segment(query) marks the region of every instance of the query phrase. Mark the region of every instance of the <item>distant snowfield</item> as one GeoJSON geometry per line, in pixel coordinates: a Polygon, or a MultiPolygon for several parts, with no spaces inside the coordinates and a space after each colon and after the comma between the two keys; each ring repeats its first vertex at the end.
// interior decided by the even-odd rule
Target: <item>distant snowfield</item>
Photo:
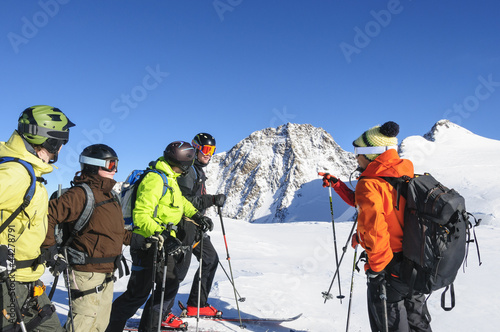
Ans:
{"type": "MultiPolygon", "coordinates": [[[[324,304],[321,293],[327,290],[335,269],[335,258],[333,248],[333,236],[331,222],[299,222],[287,224],[253,224],[236,220],[226,219],[224,223],[236,288],[241,297],[246,297],[245,302],[238,302],[242,317],[288,317],[303,313],[302,317],[295,321],[276,326],[270,325],[246,325],[249,331],[341,331],[345,330],[354,250],[349,245],[341,266],[341,280],[342,292],[346,297],[342,303],[335,298],[338,294],[338,284],[336,280],[332,288],[333,299],[324,304]]],[[[494,331],[500,324],[499,312],[500,308],[500,285],[498,277],[500,271],[498,241],[500,229],[489,226],[481,226],[476,229],[481,251],[482,267],[478,266],[476,247],[471,245],[466,273],[459,272],[455,284],[457,305],[450,313],[440,309],[440,291],[430,296],[428,303],[433,320],[431,325],[435,331],[494,331]]],[[[350,331],[370,331],[366,306],[366,286],[364,273],[355,272],[354,279],[350,331]]],[[[232,287],[219,265],[209,303],[223,311],[225,316],[237,316],[236,303],[232,287]]],[[[229,272],[219,219],[214,219],[216,227],[210,235],[225,269],[229,272]]],[[[209,322],[201,320],[199,326],[205,331],[241,331],[237,323],[209,322]]],[[[65,321],[67,306],[66,292],[62,279],[54,298],[61,321],[65,321]]],[[[335,224],[339,258],[353,222],[339,222],[335,224]]],[[[178,300],[186,301],[197,265],[193,262],[189,274],[181,286],[178,296],[178,300]]],[[[115,283],[115,297],[119,296],[126,288],[128,277],[124,277],[115,283]]],[[[42,280],[49,286],[52,278],[47,272],[42,280]]],[[[196,319],[188,319],[189,325],[196,326],[196,319]]],[[[178,307],[174,305],[174,313],[179,313],[178,307]]]]}

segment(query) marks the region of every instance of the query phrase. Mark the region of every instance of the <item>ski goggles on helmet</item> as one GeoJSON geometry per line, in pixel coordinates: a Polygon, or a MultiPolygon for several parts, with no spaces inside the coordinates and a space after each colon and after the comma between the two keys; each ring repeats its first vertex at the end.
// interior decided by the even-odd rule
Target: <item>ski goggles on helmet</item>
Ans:
{"type": "Polygon", "coordinates": [[[192,144],[194,148],[198,150],[204,155],[208,155],[212,156],[215,152],[216,148],[214,145],[200,145],[193,141],[192,144]]]}
{"type": "Polygon", "coordinates": [[[110,159],[106,160],[100,159],[84,156],[80,156],[79,162],[83,164],[91,165],[100,167],[104,170],[110,172],[116,171],[117,172],[118,163],[118,159],[110,159]]]}

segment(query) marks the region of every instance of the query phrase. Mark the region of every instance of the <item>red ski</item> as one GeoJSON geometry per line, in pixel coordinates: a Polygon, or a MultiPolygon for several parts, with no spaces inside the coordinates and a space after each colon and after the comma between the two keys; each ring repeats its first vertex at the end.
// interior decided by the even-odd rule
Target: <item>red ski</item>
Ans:
{"type": "MultiPolygon", "coordinates": [[[[207,316],[200,316],[201,319],[208,320],[218,321],[237,322],[245,323],[250,324],[280,324],[284,322],[294,321],[302,316],[302,313],[292,317],[282,318],[271,318],[249,317],[245,317],[240,319],[239,317],[207,316]]],[[[187,309],[179,300],[178,304],[183,313],[187,312],[187,309]]],[[[197,318],[193,316],[187,317],[181,313],[180,317],[187,318],[197,318]]]]}

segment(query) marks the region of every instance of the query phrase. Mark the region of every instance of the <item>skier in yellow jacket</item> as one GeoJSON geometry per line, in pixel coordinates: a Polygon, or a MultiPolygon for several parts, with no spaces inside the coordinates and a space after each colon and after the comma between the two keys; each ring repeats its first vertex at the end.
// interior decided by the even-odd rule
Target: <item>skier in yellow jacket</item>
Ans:
{"type": "Polygon", "coordinates": [[[153,262],[154,248],[149,241],[156,240],[168,256],[165,260],[167,265],[166,284],[164,295],[164,303],[160,306],[162,275],[155,276],[156,286],[154,290],[154,303],[149,299],[144,308],[139,327],[139,331],[157,331],[159,307],[162,306],[162,327],[171,328],[183,328],[188,326],[170,311],[179,287],[179,272],[183,259],[184,254],[181,249],[182,242],[177,238],[175,230],[183,215],[193,219],[203,231],[213,230],[213,224],[211,219],[202,215],[182,194],[177,182],[177,178],[185,174],[192,165],[195,157],[195,149],[187,142],[176,141],[169,144],[165,150],[163,156],[151,164],[151,168],[157,172],[148,172],[138,185],[135,203],[133,210],[134,235],[131,242],[130,249],[132,260],[132,271],[126,291],[113,302],[110,320],[106,332],[121,332],[127,321],[148,298],[152,287],[153,266],[157,263],[153,262]],[[166,185],[168,190],[162,194],[166,185]],[[165,175],[168,183],[164,182],[165,175]],[[149,326],[152,320],[153,327],[149,326]]]}
{"type": "MultiPolygon", "coordinates": [[[[2,294],[2,310],[5,309],[0,325],[0,331],[18,331],[20,325],[27,330],[48,331],[63,331],[60,322],[53,306],[44,291],[45,287],[39,279],[45,271],[44,260],[40,247],[46,236],[48,221],[47,215],[48,197],[43,181],[42,175],[49,173],[54,169],[50,164],[57,161],[58,153],[69,138],[69,128],[75,125],[58,109],[44,104],[26,108],[21,114],[18,121],[18,128],[7,142],[0,142],[0,204],[0,227],[5,227],[0,234],[0,287],[2,294]],[[25,200],[30,203],[25,208],[18,209],[25,198],[27,190],[32,182],[31,169],[35,177],[34,194],[25,200]]],[[[64,261],[56,260],[53,255],[47,264],[52,263],[55,274],[65,267],[64,261]]]]}

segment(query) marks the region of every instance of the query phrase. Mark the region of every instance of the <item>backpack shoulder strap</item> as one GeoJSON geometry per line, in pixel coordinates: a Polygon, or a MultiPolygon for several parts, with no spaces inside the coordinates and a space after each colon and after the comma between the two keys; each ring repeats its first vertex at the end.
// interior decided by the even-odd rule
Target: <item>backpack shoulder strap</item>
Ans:
{"type": "Polygon", "coordinates": [[[404,176],[398,177],[383,177],[385,176],[378,177],[389,183],[397,192],[397,202],[395,207],[398,211],[400,208],[400,197],[403,196],[406,200],[407,198],[407,194],[408,184],[411,178],[409,176],[405,175],[404,176]]]}
{"type": "Polygon", "coordinates": [[[2,157],[0,160],[0,164],[7,162],[17,162],[21,164],[27,171],[30,177],[30,184],[27,189],[24,196],[23,201],[21,204],[0,227],[0,234],[8,227],[21,211],[23,211],[30,203],[34,195],[36,186],[36,181],[41,181],[39,182],[46,181],[42,178],[37,178],[34,172],[33,168],[31,164],[23,160],[18,158],[8,157],[2,157]]]}
{"type": "Polygon", "coordinates": [[[200,177],[197,170],[194,165],[194,164],[191,166],[194,172],[195,176],[195,181],[198,181],[200,177]]]}
{"type": "Polygon", "coordinates": [[[89,185],[85,183],[81,183],[74,186],[77,187],[81,187],[85,194],[85,204],[83,210],[78,218],[75,222],[70,236],[62,246],[69,246],[72,242],[76,236],[78,232],[84,228],[88,223],[93,212],[95,207],[95,200],[94,195],[89,185]]]}
{"type": "Polygon", "coordinates": [[[147,169],[144,174],[145,176],[147,172],[148,173],[152,172],[158,174],[163,180],[164,185],[162,195],[160,199],[164,197],[168,189],[172,189],[173,188],[168,185],[168,180],[167,175],[163,172],[159,170],[155,169],[147,169]]]}

